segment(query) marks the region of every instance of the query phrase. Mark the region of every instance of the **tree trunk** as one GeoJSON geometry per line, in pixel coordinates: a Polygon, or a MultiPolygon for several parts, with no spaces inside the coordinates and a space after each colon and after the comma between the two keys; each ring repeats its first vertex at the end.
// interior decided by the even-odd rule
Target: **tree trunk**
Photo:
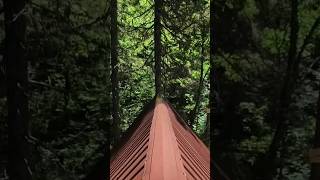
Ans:
{"type": "Polygon", "coordinates": [[[261,176],[257,179],[263,179],[267,180],[271,179],[275,174],[279,164],[277,164],[277,155],[281,149],[285,141],[289,124],[289,120],[287,116],[288,110],[296,84],[296,81],[299,75],[299,63],[297,63],[297,44],[299,27],[298,20],[298,0],[291,0],[291,4],[290,39],[290,44],[288,54],[287,64],[287,68],[282,87],[281,87],[279,100],[278,109],[275,113],[275,121],[277,122],[277,126],[270,146],[266,156],[260,163],[258,172],[257,173],[261,176]]]}
{"type": "MultiPolygon", "coordinates": [[[[314,137],[314,146],[313,146],[315,149],[320,148],[320,83],[319,86],[319,91],[317,105],[316,128],[315,134],[314,137]]],[[[310,180],[319,180],[320,178],[320,163],[312,163],[311,168],[311,173],[310,180]]]]}
{"type": "Polygon", "coordinates": [[[295,63],[296,59],[297,50],[298,28],[299,30],[298,23],[298,4],[297,0],[291,0],[291,20],[290,45],[288,55],[288,62],[286,74],[280,94],[279,109],[275,116],[277,124],[277,128],[274,136],[269,150],[270,158],[273,160],[276,156],[277,151],[279,150],[282,144],[286,134],[288,123],[289,125],[289,120],[287,117],[288,109],[295,84],[298,73],[298,71],[292,71],[298,68],[292,65],[298,66],[300,65],[295,63]]]}
{"type": "Polygon", "coordinates": [[[155,14],[154,21],[154,41],[155,59],[155,82],[156,96],[162,96],[162,91],[161,72],[161,29],[161,14],[162,0],[155,0],[154,9],[155,14]]]}
{"type": "Polygon", "coordinates": [[[118,54],[117,50],[118,44],[118,36],[117,15],[117,0],[111,0],[111,61],[112,71],[111,75],[112,87],[112,107],[113,127],[113,138],[115,142],[119,139],[120,134],[119,121],[119,98],[118,77],[118,54]]]}
{"type": "MultiPolygon", "coordinates": [[[[211,123],[210,123],[212,126],[214,110],[215,94],[214,77],[213,64],[214,64],[213,60],[213,56],[215,52],[214,36],[214,32],[215,32],[213,28],[214,26],[214,17],[213,8],[214,10],[213,4],[214,6],[213,0],[210,0],[210,68],[209,81],[210,85],[209,100],[210,118],[211,123]]],[[[212,128],[211,130],[213,130],[212,128]]],[[[212,132],[211,134],[213,134],[212,132]]]]}
{"type": "Polygon", "coordinates": [[[211,141],[210,134],[210,111],[208,108],[206,113],[207,113],[206,123],[205,130],[202,137],[203,137],[202,139],[204,140],[205,144],[210,146],[210,142],[211,144],[210,139],[211,141]]]}
{"type": "Polygon", "coordinates": [[[7,82],[8,125],[9,141],[9,145],[8,156],[9,160],[8,165],[8,171],[10,180],[32,180],[31,172],[28,161],[30,153],[29,144],[27,140],[29,136],[29,127],[28,99],[27,95],[28,77],[27,62],[24,56],[25,52],[24,48],[25,46],[26,22],[26,18],[24,15],[26,0],[4,0],[5,24],[5,31],[6,35],[5,44],[5,55],[7,82]]]}
{"type": "Polygon", "coordinates": [[[69,68],[67,68],[67,69],[64,73],[65,82],[64,87],[64,109],[63,107],[64,111],[64,121],[60,123],[63,124],[69,124],[69,108],[68,108],[70,96],[71,86],[69,71],[69,68]]]}
{"type": "MultiPolygon", "coordinates": [[[[215,144],[214,137],[214,131],[215,127],[214,118],[216,107],[216,100],[215,96],[216,92],[215,80],[214,65],[214,55],[216,52],[216,44],[214,43],[215,33],[214,29],[216,21],[215,22],[214,15],[214,0],[210,0],[210,59],[209,64],[210,62],[209,82],[210,87],[209,96],[209,117],[207,121],[207,125],[210,125],[210,132],[207,132],[207,134],[210,134],[210,145],[210,152],[211,150],[210,157],[212,163],[214,161],[214,157],[213,153],[215,152],[214,145],[215,144]]],[[[216,174],[211,171],[210,172],[210,177],[216,177],[216,174]]],[[[211,162],[211,168],[213,167],[211,162]]]]}

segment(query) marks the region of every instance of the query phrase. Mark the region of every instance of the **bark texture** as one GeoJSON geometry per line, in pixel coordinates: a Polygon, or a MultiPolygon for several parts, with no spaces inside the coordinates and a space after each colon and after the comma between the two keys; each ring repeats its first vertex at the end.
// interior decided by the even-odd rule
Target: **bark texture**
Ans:
{"type": "Polygon", "coordinates": [[[156,96],[162,96],[162,90],[161,71],[161,47],[161,14],[162,0],[155,0],[154,9],[155,14],[154,19],[154,42],[155,60],[155,82],[156,96]]]}
{"type": "Polygon", "coordinates": [[[9,149],[8,152],[8,171],[10,180],[32,180],[32,175],[29,164],[30,149],[28,141],[29,137],[29,123],[28,100],[27,90],[28,88],[28,75],[27,62],[25,58],[25,47],[26,21],[25,14],[24,16],[26,0],[4,0],[5,24],[5,32],[6,36],[5,43],[5,52],[4,56],[6,64],[7,92],[8,116],[9,149]]]}
{"type": "Polygon", "coordinates": [[[118,53],[117,49],[118,47],[118,33],[117,12],[117,0],[111,0],[111,62],[112,70],[111,74],[112,88],[112,105],[113,131],[113,137],[116,142],[119,138],[120,134],[119,123],[119,96],[118,69],[118,53]]]}

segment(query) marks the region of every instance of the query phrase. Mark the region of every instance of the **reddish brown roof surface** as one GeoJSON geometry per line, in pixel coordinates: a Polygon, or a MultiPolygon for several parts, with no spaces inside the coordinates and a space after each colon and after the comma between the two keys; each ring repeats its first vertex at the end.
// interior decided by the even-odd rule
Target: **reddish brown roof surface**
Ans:
{"type": "Polygon", "coordinates": [[[210,153],[208,149],[196,135],[192,131],[168,103],[158,99],[154,106],[147,111],[141,120],[135,126],[131,134],[112,157],[111,160],[110,174],[111,180],[138,180],[142,179],[147,180],[188,180],[186,179],[206,180],[210,179],[210,153]]]}

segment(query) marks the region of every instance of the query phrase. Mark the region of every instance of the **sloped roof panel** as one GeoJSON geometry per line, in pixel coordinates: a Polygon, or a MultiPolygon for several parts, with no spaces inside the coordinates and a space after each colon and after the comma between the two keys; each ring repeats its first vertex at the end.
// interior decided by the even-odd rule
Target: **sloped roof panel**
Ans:
{"type": "Polygon", "coordinates": [[[111,179],[118,180],[122,180],[133,179],[138,180],[142,179],[147,180],[177,180],[190,179],[205,180],[210,179],[210,153],[208,149],[184,122],[169,104],[169,103],[159,100],[158,100],[152,110],[145,114],[143,119],[128,139],[112,158],[110,172],[111,179]]]}
{"type": "Polygon", "coordinates": [[[110,175],[111,179],[125,179],[129,177],[133,179],[137,176],[141,175],[144,168],[144,161],[146,158],[151,124],[152,120],[153,110],[146,115],[141,123],[133,134],[130,138],[118,152],[112,157],[110,171],[110,175]]]}

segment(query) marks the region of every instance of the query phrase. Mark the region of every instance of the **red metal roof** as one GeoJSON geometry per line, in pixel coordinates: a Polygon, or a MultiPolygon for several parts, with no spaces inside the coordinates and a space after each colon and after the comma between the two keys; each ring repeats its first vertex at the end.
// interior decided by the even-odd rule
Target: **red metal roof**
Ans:
{"type": "Polygon", "coordinates": [[[196,135],[192,131],[167,102],[161,100],[157,100],[153,108],[147,112],[139,123],[135,127],[131,135],[123,144],[111,158],[110,174],[111,180],[169,180],[194,180],[206,180],[210,179],[210,153],[208,149],[196,135]]]}

